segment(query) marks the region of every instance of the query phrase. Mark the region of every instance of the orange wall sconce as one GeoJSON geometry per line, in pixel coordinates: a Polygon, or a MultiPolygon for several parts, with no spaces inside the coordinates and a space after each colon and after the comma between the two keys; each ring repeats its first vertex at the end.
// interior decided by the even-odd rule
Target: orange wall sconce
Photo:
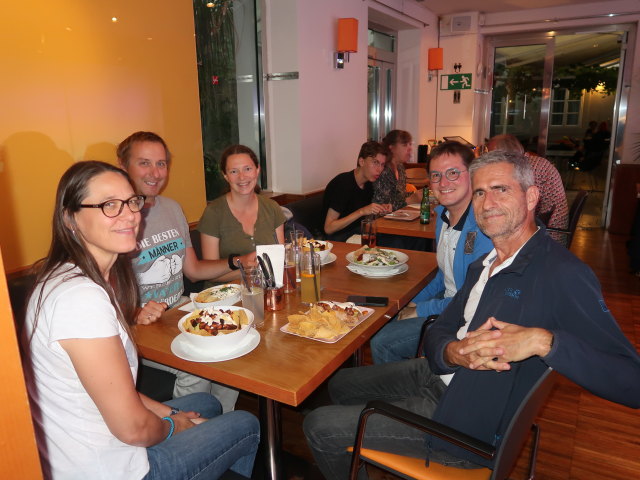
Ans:
{"type": "Polygon", "coordinates": [[[428,48],[428,81],[432,80],[433,75],[437,75],[438,71],[443,69],[443,48],[428,48]]]}
{"type": "Polygon", "coordinates": [[[340,69],[344,68],[344,63],[349,61],[349,53],[357,53],[358,33],[358,20],[354,18],[338,18],[337,39],[337,49],[335,57],[335,68],[340,69]]]}

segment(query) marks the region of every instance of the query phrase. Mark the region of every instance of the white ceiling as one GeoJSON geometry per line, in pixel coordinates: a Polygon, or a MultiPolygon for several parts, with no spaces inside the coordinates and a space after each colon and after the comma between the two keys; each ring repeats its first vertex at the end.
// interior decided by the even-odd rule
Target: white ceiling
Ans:
{"type": "Polygon", "coordinates": [[[543,8],[582,4],[586,3],[590,0],[415,0],[437,15],[443,15],[455,13],[478,11],[485,13],[493,13],[535,8],[543,8]]]}

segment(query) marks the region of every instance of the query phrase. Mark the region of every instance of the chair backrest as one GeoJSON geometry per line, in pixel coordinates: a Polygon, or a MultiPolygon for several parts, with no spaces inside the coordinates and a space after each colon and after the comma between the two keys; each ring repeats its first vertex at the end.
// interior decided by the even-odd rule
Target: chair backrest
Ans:
{"type": "Polygon", "coordinates": [[[567,248],[570,248],[573,237],[579,220],[583,209],[586,203],[586,200],[590,192],[585,190],[579,190],[570,208],[569,215],[568,235],[567,244],[567,248]]]}
{"type": "Polygon", "coordinates": [[[322,214],[323,204],[323,194],[316,194],[309,197],[283,205],[290,210],[293,215],[293,220],[298,224],[302,225],[317,239],[321,239],[325,238],[324,229],[324,219],[322,214]]]}
{"type": "Polygon", "coordinates": [[[427,168],[421,167],[406,169],[405,172],[408,179],[428,179],[428,175],[426,169],[427,168]]]}
{"type": "Polygon", "coordinates": [[[522,401],[519,407],[509,423],[497,453],[494,465],[494,469],[490,479],[493,480],[508,478],[526,440],[536,417],[539,411],[545,402],[555,382],[556,375],[551,368],[548,368],[539,379],[522,401]]]}

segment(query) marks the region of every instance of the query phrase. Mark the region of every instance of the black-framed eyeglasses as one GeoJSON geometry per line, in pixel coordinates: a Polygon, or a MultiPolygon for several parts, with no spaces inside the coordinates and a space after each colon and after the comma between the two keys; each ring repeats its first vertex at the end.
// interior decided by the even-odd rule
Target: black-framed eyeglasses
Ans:
{"type": "MultiPolygon", "coordinates": [[[[468,171],[466,170],[461,170],[457,168],[452,168],[445,170],[444,175],[448,181],[454,181],[459,178],[461,173],[468,171]]],[[[430,183],[438,183],[442,180],[443,172],[433,171],[429,173],[430,183]]]]}
{"type": "Polygon", "coordinates": [[[110,218],[119,217],[126,203],[132,213],[138,213],[143,207],[145,202],[146,196],[142,195],[135,195],[126,200],[113,199],[97,204],[82,204],[78,206],[81,208],[100,208],[105,216],[110,218]]]}

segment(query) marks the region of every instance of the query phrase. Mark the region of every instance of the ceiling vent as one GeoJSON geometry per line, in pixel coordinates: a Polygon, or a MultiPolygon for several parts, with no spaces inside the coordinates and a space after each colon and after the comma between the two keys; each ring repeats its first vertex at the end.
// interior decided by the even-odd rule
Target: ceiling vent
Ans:
{"type": "Polygon", "coordinates": [[[453,16],[451,19],[451,31],[454,33],[458,33],[469,32],[471,29],[471,20],[472,22],[471,16],[453,16]]]}
{"type": "Polygon", "coordinates": [[[445,15],[440,17],[440,32],[441,36],[447,36],[464,35],[477,33],[478,29],[479,12],[470,12],[468,13],[461,13],[454,15],[445,15]]]}

